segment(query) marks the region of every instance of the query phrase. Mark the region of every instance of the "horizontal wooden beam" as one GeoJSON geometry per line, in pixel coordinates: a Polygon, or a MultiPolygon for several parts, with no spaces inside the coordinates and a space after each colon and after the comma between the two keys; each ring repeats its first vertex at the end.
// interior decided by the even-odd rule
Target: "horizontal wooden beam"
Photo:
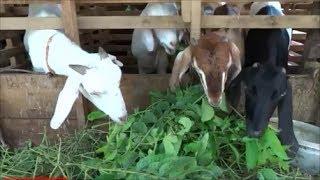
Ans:
{"type": "MultiPolygon", "coordinates": [[[[281,16],[248,16],[202,16],[202,22],[201,27],[204,28],[284,28],[288,27],[295,28],[320,28],[320,16],[312,15],[303,15],[281,16]]],[[[144,16],[78,16],[78,25],[80,29],[122,29],[145,28],[185,28],[189,27],[184,23],[181,16],[160,16],[156,17],[154,16],[150,17],[144,16]]],[[[63,28],[61,18],[47,18],[9,17],[0,17],[0,30],[12,30],[35,29],[58,29],[63,28]]]]}
{"type": "MultiPolygon", "coordinates": [[[[77,3],[83,4],[85,3],[89,4],[104,3],[143,3],[160,2],[164,3],[173,2],[181,2],[181,0],[77,0],[77,3]]],[[[3,4],[20,4],[39,3],[58,3],[61,1],[59,0],[0,0],[0,3],[3,4]]],[[[249,3],[254,1],[255,2],[260,2],[269,1],[267,0],[202,0],[202,2],[219,2],[223,1],[224,2],[237,3],[241,2],[242,3],[249,3]]],[[[309,3],[313,1],[320,1],[318,0],[279,0],[279,1],[284,3],[293,2],[305,3],[309,3]]]]}
{"type": "MultiPolygon", "coordinates": [[[[122,29],[145,28],[186,28],[185,24],[180,16],[173,16],[167,17],[163,16],[159,17],[133,16],[79,16],[78,19],[78,25],[80,29],[122,29]]],[[[17,17],[4,17],[0,19],[0,30],[10,30],[33,29],[58,29],[63,28],[61,18],[39,18],[17,17]]]]}
{"type": "Polygon", "coordinates": [[[320,28],[320,16],[312,15],[301,15],[279,16],[257,16],[243,15],[241,16],[203,16],[202,24],[202,28],[223,28],[221,27],[230,28],[320,28]]]}

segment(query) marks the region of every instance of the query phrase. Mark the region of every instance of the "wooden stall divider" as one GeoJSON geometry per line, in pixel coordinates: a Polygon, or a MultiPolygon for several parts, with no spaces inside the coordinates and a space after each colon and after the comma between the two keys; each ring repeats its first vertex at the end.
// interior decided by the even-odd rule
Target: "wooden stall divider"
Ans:
{"type": "MultiPolygon", "coordinates": [[[[62,20],[66,35],[73,41],[79,45],[80,45],[79,32],[77,19],[76,10],[76,4],[75,0],[61,0],[62,10],[62,20]]],[[[79,128],[84,126],[85,124],[85,101],[82,95],[80,93],[79,96],[76,102],[75,101],[76,110],[77,124],[79,128]]]]}

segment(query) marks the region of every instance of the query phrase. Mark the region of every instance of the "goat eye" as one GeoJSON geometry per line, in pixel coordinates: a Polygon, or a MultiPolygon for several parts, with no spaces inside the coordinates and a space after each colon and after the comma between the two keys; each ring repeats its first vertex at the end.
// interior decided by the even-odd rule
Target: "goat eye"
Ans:
{"type": "Polygon", "coordinates": [[[282,97],[286,95],[286,92],[284,92],[279,96],[282,97]]]}
{"type": "Polygon", "coordinates": [[[248,88],[247,91],[250,95],[254,95],[254,97],[257,93],[257,91],[256,86],[251,87],[253,88],[248,88]]]}
{"type": "Polygon", "coordinates": [[[274,99],[276,99],[278,94],[278,91],[276,89],[272,94],[271,98],[274,99]]]}

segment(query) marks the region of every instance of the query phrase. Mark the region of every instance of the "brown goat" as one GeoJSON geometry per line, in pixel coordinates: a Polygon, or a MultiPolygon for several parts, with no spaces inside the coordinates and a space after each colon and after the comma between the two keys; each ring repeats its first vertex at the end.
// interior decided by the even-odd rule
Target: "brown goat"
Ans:
{"type": "Polygon", "coordinates": [[[173,89],[178,85],[182,77],[189,68],[191,66],[196,70],[198,74],[208,100],[211,105],[217,105],[220,101],[226,85],[227,85],[238,75],[241,70],[240,52],[236,45],[232,42],[225,36],[212,32],[201,37],[198,42],[192,42],[191,45],[177,55],[170,80],[170,88],[173,89]]]}

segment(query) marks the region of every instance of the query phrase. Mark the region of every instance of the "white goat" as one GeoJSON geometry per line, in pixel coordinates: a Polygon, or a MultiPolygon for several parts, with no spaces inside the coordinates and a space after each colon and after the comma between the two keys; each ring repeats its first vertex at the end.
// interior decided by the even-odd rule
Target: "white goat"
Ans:
{"type": "MultiPolygon", "coordinates": [[[[132,39],[132,43],[131,48],[133,56],[137,59],[139,71],[140,74],[152,73],[156,71],[161,74],[165,74],[168,63],[168,58],[166,53],[172,55],[176,52],[176,48],[178,41],[182,38],[183,32],[176,29],[135,29],[133,33],[132,39]]],[[[178,15],[178,8],[175,3],[149,3],[142,12],[140,16],[171,16],[178,15]]]]}
{"type": "MultiPolygon", "coordinates": [[[[55,111],[50,123],[51,128],[55,129],[59,128],[66,118],[71,110],[73,105],[79,94],[79,91],[96,106],[110,117],[114,121],[119,122],[126,119],[127,113],[124,101],[119,87],[122,73],[119,67],[123,64],[117,60],[115,56],[108,54],[101,48],[99,48],[99,53],[94,53],[90,54],[83,50],[69,39],[61,32],[56,30],[32,30],[25,33],[24,43],[30,56],[34,70],[38,72],[55,73],[55,74],[64,75],[68,77],[62,90],[59,95],[56,106],[55,111]]],[[[44,5],[42,10],[39,5],[31,5],[29,8],[30,16],[41,17],[58,16],[52,10],[60,7],[57,5],[44,5]]],[[[61,12],[57,12],[59,17],[61,12]]]]}

